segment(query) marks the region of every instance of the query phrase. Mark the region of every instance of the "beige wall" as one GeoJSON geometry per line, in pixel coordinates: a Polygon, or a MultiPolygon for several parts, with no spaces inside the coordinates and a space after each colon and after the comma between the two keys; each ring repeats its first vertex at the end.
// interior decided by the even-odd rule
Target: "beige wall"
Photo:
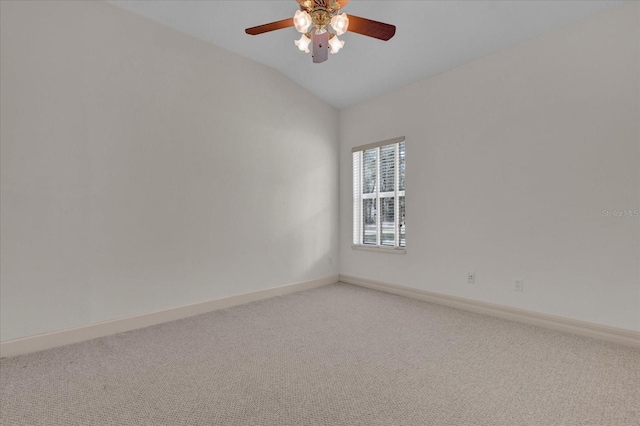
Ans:
{"type": "Polygon", "coordinates": [[[545,35],[340,112],[340,202],[340,272],[344,274],[640,331],[640,218],[636,216],[606,217],[602,211],[640,210],[640,20],[640,2],[631,2],[545,35]],[[407,169],[407,252],[404,256],[351,249],[351,147],[406,135],[407,169]],[[513,280],[524,279],[524,292],[514,292],[513,280]],[[476,272],[476,284],[467,284],[466,272],[476,272]]]}
{"type": "Polygon", "coordinates": [[[96,2],[2,2],[0,15],[1,149],[1,341],[33,335],[337,274],[338,184],[337,112],[276,71],[107,4],[96,2]]]}

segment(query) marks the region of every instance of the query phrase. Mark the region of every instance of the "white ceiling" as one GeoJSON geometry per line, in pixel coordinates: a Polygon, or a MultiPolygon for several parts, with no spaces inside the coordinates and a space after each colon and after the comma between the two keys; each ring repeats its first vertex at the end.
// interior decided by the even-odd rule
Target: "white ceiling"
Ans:
{"type": "Polygon", "coordinates": [[[313,64],[310,55],[300,52],[292,41],[300,36],[293,27],[251,37],[243,32],[245,28],[291,17],[298,7],[295,0],[268,1],[138,0],[113,0],[114,4],[274,68],[337,108],[347,107],[468,62],[612,7],[625,1],[570,0],[566,1],[400,1],[396,0],[378,1],[352,0],[343,10],[348,13],[396,25],[396,36],[386,42],[349,32],[341,37],[347,42],[341,51],[322,64],[313,64]]]}

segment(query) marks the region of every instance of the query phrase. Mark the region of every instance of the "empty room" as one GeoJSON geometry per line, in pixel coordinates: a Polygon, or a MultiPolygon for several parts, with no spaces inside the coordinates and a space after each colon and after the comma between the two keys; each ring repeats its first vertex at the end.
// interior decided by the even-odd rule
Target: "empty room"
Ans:
{"type": "Polygon", "coordinates": [[[0,425],[5,426],[179,425],[636,426],[640,425],[640,1],[569,1],[161,0],[0,0],[0,425]]]}

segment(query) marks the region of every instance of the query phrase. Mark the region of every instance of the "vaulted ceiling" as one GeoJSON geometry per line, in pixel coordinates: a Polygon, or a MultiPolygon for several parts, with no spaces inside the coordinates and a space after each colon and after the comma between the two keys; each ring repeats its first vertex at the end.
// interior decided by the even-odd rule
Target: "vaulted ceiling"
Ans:
{"type": "Polygon", "coordinates": [[[114,0],[112,3],[188,34],[215,44],[278,70],[335,107],[342,108],[358,103],[521,42],[617,5],[624,2],[611,0],[527,1],[400,1],[396,0],[376,1],[353,0],[344,8],[344,12],[396,25],[396,36],[386,42],[348,32],[340,38],[347,42],[341,51],[322,64],[313,64],[310,55],[299,51],[292,41],[300,36],[293,27],[256,36],[244,34],[245,28],[291,17],[298,8],[295,0],[270,1],[114,0]]]}

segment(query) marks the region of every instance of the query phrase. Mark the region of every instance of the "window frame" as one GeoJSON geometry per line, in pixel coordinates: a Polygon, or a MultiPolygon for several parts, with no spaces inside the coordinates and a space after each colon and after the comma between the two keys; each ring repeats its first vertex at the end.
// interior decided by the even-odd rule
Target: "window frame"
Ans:
{"type": "Polygon", "coordinates": [[[405,136],[404,136],[359,146],[352,148],[352,182],[353,186],[352,227],[352,248],[373,251],[402,254],[406,253],[406,231],[405,235],[405,246],[400,245],[401,224],[400,211],[400,198],[404,197],[406,207],[406,188],[400,191],[400,144],[405,142],[405,154],[406,150],[405,136]],[[380,192],[381,180],[381,147],[394,145],[394,178],[393,191],[380,192]],[[384,198],[394,198],[394,245],[382,244],[381,203],[384,198]],[[363,216],[363,202],[367,199],[375,199],[376,225],[376,244],[364,243],[363,216]],[[372,193],[364,194],[364,152],[376,148],[376,170],[375,187],[372,193]]]}

